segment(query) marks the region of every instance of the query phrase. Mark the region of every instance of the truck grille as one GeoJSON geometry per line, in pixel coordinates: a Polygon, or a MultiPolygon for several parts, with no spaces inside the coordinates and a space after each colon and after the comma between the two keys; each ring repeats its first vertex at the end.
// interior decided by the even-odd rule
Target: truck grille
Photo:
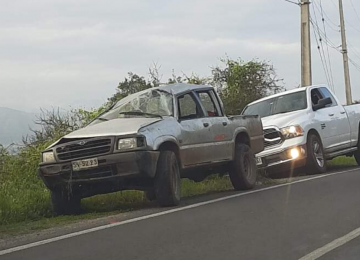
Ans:
{"type": "Polygon", "coordinates": [[[265,149],[269,149],[275,146],[278,146],[282,144],[283,140],[282,135],[280,131],[274,128],[267,128],[269,129],[264,129],[264,145],[265,149]]]}
{"type": "Polygon", "coordinates": [[[105,138],[103,139],[87,139],[81,140],[74,142],[69,143],[56,148],[56,151],[58,159],[63,161],[68,160],[72,160],[86,157],[102,155],[105,154],[110,153],[112,145],[112,138],[105,138]]]}

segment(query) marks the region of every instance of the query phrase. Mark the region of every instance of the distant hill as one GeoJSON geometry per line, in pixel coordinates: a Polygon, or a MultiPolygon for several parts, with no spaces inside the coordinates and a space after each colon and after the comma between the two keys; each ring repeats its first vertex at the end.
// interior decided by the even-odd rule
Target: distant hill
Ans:
{"type": "Polygon", "coordinates": [[[36,114],[20,111],[8,108],[0,107],[0,144],[6,146],[13,143],[21,143],[22,137],[27,135],[31,133],[30,129],[35,127],[36,114]]]}

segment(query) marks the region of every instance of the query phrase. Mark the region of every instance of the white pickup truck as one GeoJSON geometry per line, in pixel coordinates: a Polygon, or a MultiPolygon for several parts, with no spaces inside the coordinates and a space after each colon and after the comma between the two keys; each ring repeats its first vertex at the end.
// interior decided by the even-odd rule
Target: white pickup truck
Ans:
{"type": "Polygon", "coordinates": [[[325,86],[309,86],[311,87],[300,88],[267,97],[249,104],[243,111],[243,115],[260,115],[263,123],[265,144],[265,150],[257,155],[257,159],[258,167],[265,169],[270,174],[277,172],[296,168],[306,166],[308,174],[321,173],[326,172],[326,161],[342,155],[350,156],[354,156],[360,166],[359,136],[360,118],[360,105],[342,106],[339,101],[331,91],[325,86]]]}

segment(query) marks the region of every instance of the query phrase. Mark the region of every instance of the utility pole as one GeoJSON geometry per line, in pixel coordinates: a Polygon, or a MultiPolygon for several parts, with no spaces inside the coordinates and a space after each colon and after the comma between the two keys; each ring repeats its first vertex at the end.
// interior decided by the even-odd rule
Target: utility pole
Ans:
{"type": "Polygon", "coordinates": [[[311,48],[310,25],[310,0],[302,0],[301,2],[300,0],[301,14],[301,69],[302,85],[303,87],[312,85],[312,79],[311,56],[311,48]]]}
{"type": "Polygon", "coordinates": [[[339,0],[340,20],[341,29],[342,43],[342,50],[344,67],[345,83],[346,97],[347,105],[351,105],[352,103],[352,99],[351,86],[349,68],[349,63],[347,46],[346,35],[345,24],[344,17],[343,4],[342,0],[339,0]]]}

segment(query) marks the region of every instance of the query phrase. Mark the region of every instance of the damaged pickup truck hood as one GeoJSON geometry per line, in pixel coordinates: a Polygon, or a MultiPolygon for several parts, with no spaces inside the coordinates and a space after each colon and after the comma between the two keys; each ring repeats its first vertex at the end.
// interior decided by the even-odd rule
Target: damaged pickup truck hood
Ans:
{"type": "Polygon", "coordinates": [[[306,121],[307,117],[307,111],[302,110],[300,111],[296,111],[283,114],[278,114],[262,118],[263,127],[277,126],[279,128],[287,127],[295,124],[299,124],[301,122],[306,121]]]}
{"type": "MultiPolygon", "coordinates": [[[[81,129],[75,131],[63,137],[67,139],[73,139],[86,138],[108,136],[116,136],[136,134],[142,128],[154,123],[163,120],[160,118],[120,118],[107,121],[103,122],[93,123],[81,129]]],[[[50,148],[56,145],[61,139],[49,147],[50,148]]]]}

